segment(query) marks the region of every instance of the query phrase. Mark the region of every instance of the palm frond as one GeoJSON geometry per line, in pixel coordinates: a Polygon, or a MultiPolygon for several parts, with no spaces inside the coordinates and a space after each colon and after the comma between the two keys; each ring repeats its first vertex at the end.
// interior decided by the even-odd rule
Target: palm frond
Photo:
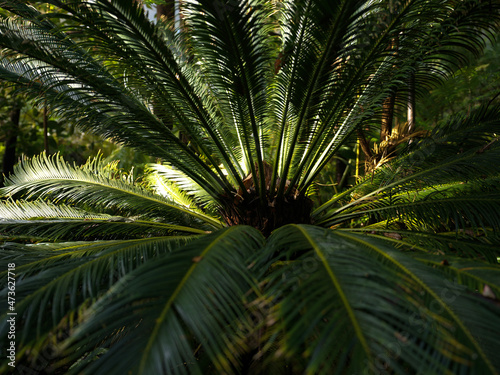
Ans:
{"type": "Polygon", "coordinates": [[[499,249],[500,239],[498,235],[489,230],[485,233],[476,234],[471,228],[463,229],[451,232],[443,232],[406,230],[399,229],[398,225],[390,226],[383,222],[378,223],[359,228],[342,228],[341,231],[362,233],[367,235],[376,237],[392,243],[392,245],[405,251],[416,252],[439,255],[445,259],[449,256],[459,256],[464,258],[477,259],[482,259],[492,264],[497,264],[500,253],[499,249]]]}
{"type": "Polygon", "coordinates": [[[469,277],[465,276],[456,282],[451,281],[453,276],[424,263],[393,248],[385,242],[378,239],[308,226],[288,226],[277,230],[269,240],[269,249],[280,249],[273,259],[265,261],[274,268],[270,276],[269,294],[280,301],[273,313],[281,318],[274,322],[283,333],[281,340],[282,355],[287,357],[304,356],[308,362],[306,372],[322,374],[373,371],[382,367],[391,372],[404,374],[414,372],[437,373],[496,373],[498,358],[495,352],[496,331],[499,307],[483,298],[467,286],[469,277]]]}
{"type": "Polygon", "coordinates": [[[333,6],[327,1],[282,2],[275,10],[280,19],[281,54],[276,58],[274,73],[269,47],[273,42],[273,24],[265,18],[270,11],[263,2],[186,2],[182,10],[186,14],[183,50],[147,19],[139,5],[130,6],[128,0],[84,2],[51,1],[63,11],[42,15],[18,1],[6,0],[3,7],[25,18],[3,22],[2,44],[8,52],[3,59],[3,77],[16,82],[38,81],[26,90],[41,91],[54,100],[55,108],[81,121],[82,126],[160,156],[194,180],[215,198],[224,192],[229,197],[237,186],[247,196],[243,180],[248,172],[260,177],[255,189],[267,190],[264,158],[273,163],[270,191],[278,184],[278,195],[291,193],[297,186],[303,195],[315,177],[356,127],[374,122],[383,100],[411,76],[416,78],[420,86],[432,81],[469,53],[477,53],[484,45],[484,39],[498,28],[498,7],[496,3],[415,0],[410,2],[392,4],[388,10],[384,2],[342,1],[333,6]],[[68,18],[68,13],[74,22],[56,26],[50,19],[68,18]],[[398,37],[398,52],[387,48],[398,37]],[[175,131],[180,131],[189,138],[183,142],[175,131]],[[263,148],[269,146],[272,151],[267,155],[263,148]],[[150,139],[163,139],[151,144],[150,139]]]}
{"type": "MultiPolygon", "coordinates": [[[[454,219],[455,229],[462,228],[467,219],[462,219],[462,214],[471,215],[469,220],[476,221],[471,225],[498,227],[498,218],[496,212],[489,209],[497,206],[496,188],[500,171],[496,162],[499,156],[500,149],[496,138],[493,134],[499,129],[499,107],[481,107],[474,111],[466,118],[459,116],[453,118],[442,127],[437,127],[429,137],[413,143],[407,152],[375,171],[348,192],[334,198],[317,209],[313,214],[316,222],[331,225],[366,214],[384,211],[386,209],[392,213],[392,218],[404,218],[405,213],[409,214],[408,221],[411,227],[411,220],[416,218],[411,212],[419,211],[423,220],[434,212],[432,223],[444,223],[454,219]],[[462,206],[459,202],[470,198],[478,203],[473,207],[462,206]],[[349,192],[352,198],[351,202],[346,202],[349,192]],[[479,217],[484,214],[487,216],[483,222],[479,217]],[[353,214],[357,211],[360,215],[353,214]]],[[[379,221],[391,220],[391,214],[376,216],[379,221]]],[[[429,221],[428,226],[434,225],[429,221]]]]}
{"type": "MultiPolygon", "coordinates": [[[[420,78],[419,85],[426,83],[431,85],[437,75],[446,75],[446,69],[453,70],[451,63],[446,62],[444,51],[452,51],[459,57],[465,57],[472,49],[475,53],[484,46],[484,38],[490,35],[490,31],[498,27],[498,4],[467,2],[459,5],[450,1],[447,8],[437,3],[421,1],[412,1],[393,5],[398,9],[389,10],[383,5],[379,8],[375,6],[367,11],[367,17],[360,17],[357,30],[353,34],[351,40],[361,44],[367,42],[368,47],[365,52],[354,48],[349,55],[350,60],[344,64],[349,69],[350,63],[354,64],[352,71],[348,72],[339,92],[327,96],[320,118],[321,123],[308,150],[308,154],[302,158],[301,164],[305,174],[300,181],[301,191],[308,186],[334,153],[357,126],[378,120],[376,114],[381,112],[382,103],[397,86],[399,90],[403,83],[418,72],[420,78]],[[393,38],[398,38],[398,53],[387,48],[393,38]],[[444,29],[439,32],[433,32],[436,20],[440,20],[444,29]],[[363,30],[370,30],[370,27],[379,31],[372,36],[363,34],[363,30]],[[464,36],[469,30],[471,38],[467,41],[464,36]],[[350,100],[350,105],[342,105],[343,100],[350,100]],[[482,17],[488,12],[492,12],[491,17],[482,17]],[[343,99],[335,95],[347,95],[343,99]]],[[[333,90],[326,83],[322,88],[326,90],[333,90]]],[[[292,181],[298,181],[300,177],[296,176],[292,181]]]]}
{"type": "MultiPolygon", "coordinates": [[[[19,326],[30,327],[19,332],[17,343],[20,347],[40,349],[46,342],[50,333],[58,329],[69,330],[71,321],[86,302],[98,298],[110,287],[142,264],[153,260],[180,247],[190,240],[191,237],[167,237],[127,240],[25,245],[7,243],[2,246],[2,259],[16,262],[16,312],[19,326]],[[67,317],[70,321],[63,321],[67,317]]],[[[8,328],[7,315],[3,312],[0,324],[0,331],[5,333],[8,328]]],[[[3,277],[1,292],[6,297],[8,290],[6,283],[7,277],[3,277]]],[[[4,276],[7,271],[1,271],[4,276]]]]}
{"type": "Polygon", "coordinates": [[[129,371],[139,374],[161,373],[182,374],[203,373],[208,369],[203,367],[207,356],[219,372],[231,372],[238,368],[238,356],[245,348],[245,333],[249,323],[241,298],[253,287],[246,263],[249,256],[261,247],[263,236],[253,228],[240,226],[222,230],[202,238],[183,248],[144,266],[123,279],[86,313],[90,318],[76,330],[75,334],[68,342],[69,353],[75,349],[77,357],[92,348],[93,339],[106,336],[104,346],[114,338],[118,340],[105,355],[107,361],[86,366],[74,370],[97,374],[120,374],[129,371]],[[196,349],[201,343],[201,351],[196,349]]]}
{"type": "Polygon", "coordinates": [[[146,180],[151,187],[156,193],[166,197],[173,195],[179,196],[186,206],[190,206],[193,199],[200,207],[209,208],[216,205],[212,197],[199,185],[181,171],[165,164],[151,164],[147,168],[154,173],[148,173],[145,177],[146,180]]]}
{"type": "Polygon", "coordinates": [[[412,256],[420,261],[439,268],[450,275],[454,279],[459,280],[461,284],[466,285],[470,290],[474,290],[480,293],[484,297],[489,298],[493,304],[500,294],[500,290],[498,287],[499,274],[500,270],[497,266],[493,266],[488,263],[482,263],[476,260],[470,260],[454,257],[447,257],[432,255],[416,254],[412,256]]]}
{"type": "MultiPolygon", "coordinates": [[[[21,162],[0,192],[0,263],[16,264],[16,361],[20,364],[36,361],[38,353],[54,344],[65,351],[54,361],[76,374],[161,374],[302,373],[311,374],[408,373],[499,374],[500,294],[500,194],[500,107],[480,107],[435,128],[428,137],[400,146],[401,154],[312,212],[312,200],[307,196],[317,175],[357,129],[380,126],[384,100],[394,96],[396,107],[403,106],[409,93],[421,93],[443,80],[484,48],[485,41],[500,30],[500,1],[465,0],[283,0],[188,0],[178,3],[182,23],[150,23],[139,0],[0,0],[0,78],[51,106],[53,113],[97,134],[135,148],[159,159],[140,180],[98,157],[81,166],[68,164],[59,156],[41,155],[21,162]],[[49,4],[44,12],[29,4],[49,4]]],[[[0,270],[0,299],[10,295],[6,268],[0,270]]],[[[10,331],[6,311],[0,315],[0,338],[10,331]]]]}
{"type": "MultiPolygon", "coordinates": [[[[292,175],[290,187],[294,186],[302,171],[299,164],[307,161],[310,153],[317,150],[316,146],[322,136],[335,127],[334,122],[328,120],[324,121],[325,104],[334,97],[338,108],[345,108],[346,100],[357,88],[346,89],[343,74],[349,71],[354,65],[350,65],[354,57],[351,53],[351,45],[356,36],[356,30],[360,30],[360,22],[369,12],[371,8],[361,1],[343,1],[333,6],[328,2],[301,1],[296,4],[292,2],[285,2],[283,14],[283,47],[280,70],[277,76],[275,104],[275,111],[278,116],[277,121],[282,126],[277,149],[276,160],[280,160],[281,170],[274,172],[286,178],[290,169],[292,175]],[[345,97],[340,93],[344,90],[345,97]]],[[[286,179],[282,178],[279,190],[283,191],[286,179]]],[[[362,83],[361,79],[356,83],[362,83]]]]}
{"type": "MultiPolygon", "coordinates": [[[[193,102],[194,94],[189,92],[189,82],[175,78],[182,74],[167,46],[151,46],[141,37],[151,32],[155,41],[159,43],[150,24],[139,7],[127,11],[123,1],[95,3],[90,7],[88,2],[82,8],[61,2],[54,3],[71,13],[81,25],[74,30],[61,30],[49,21],[50,15],[42,15],[27,6],[16,1],[7,1],[4,8],[21,15],[31,14],[24,20],[9,20],[2,25],[2,40],[0,45],[11,54],[4,54],[2,61],[2,78],[19,83],[26,83],[26,78],[37,83],[35,87],[26,86],[25,90],[52,100],[54,112],[77,121],[82,128],[138,148],[175,163],[211,191],[218,185],[217,195],[226,183],[224,175],[219,171],[218,176],[204,163],[175,135],[166,123],[152,113],[148,99],[152,93],[142,93],[133,88],[133,76],[123,83],[113,70],[119,68],[119,63],[126,54],[128,63],[133,56],[137,63],[128,65],[130,69],[142,63],[137,72],[141,77],[148,72],[149,80],[157,89],[160,81],[167,89],[169,81],[176,89],[183,82],[184,97],[176,100],[174,88],[168,97],[163,98],[167,106],[173,100],[188,102],[198,113],[199,118],[204,110],[193,102]],[[150,48],[152,54],[164,51],[157,62],[162,68],[153,72],[159,74],[167,67],[168,82],[164,82],[146,68],[145,63],[153,63],[144,54],[150,48]],[[90,55],[85,40],[67,38],[65,31],[94,33],[91,38],[95,43],[94,53],[90,55]],[[117,54],[122,54],[110,67],[105,56],[111,57],[117,54]],[[133,32],[145,45],[135,41],[129,36],[133,32]],[[98,51],[99,42],[104,42],[105,51],[98,51]],[[163,139],[162,143],[150,142],[151,139],[163,139]],[[134,48],[141,49],[143,55],[138,55],[134,48]],[[205,184],[205,180],[212,180],[213,186],[205,184]],[[101,18],[92,16],[94,10],[101,18]],[[78,9],[87,11],[78,14],[78,9]],[[121,126],[125,123],[136,126],[121,126]],[[110,38],[110,33],[118,39],[110,38]],[[116,43],[121,39],[123,43],[116,43]]],[[[179,110],[177,104],[168,110],[181,116],[184,110],[179,110]]],[[[199,141],[201,136],[198,131],[190,135],[199,141]]],[[[210,160],[213,151],[205,150],[204,154],[210,160]]],[[[209,143],[200,141],[198,147],[208,147],[209,143]]],[[[217,170],[219,163],[212,159],[212,167],[217,170]]],[[[67,16],[54,13],[55,18],[67,16]]],[[[187,124],[193,120],[183,120],[187,124]]]]}
{"type": "Polygon", "coordinates": [[[500,227],[499,217],[496,210],[499,204],[499,197],[492,187],[499,183],[499,178],[491,178],[485,181],[451,184],[444,186],[435,186],[420,190],[408,190],[398,194],[391,190],[388,194],[381,194],[372,200],[367,198],[366,202],[338,212],[325,225],[334,225],[364,216],[369,219],[379,222],[385,222],[389,225],[393,222],[399,222],[408,229],[423,230],[442,227],[448,230],[455,230],[464,229],[464,225],[470,225],[476,231],[489,227],[497,231],[500,227]]]}
{"type": "Polygon", "coordinates": [[[221,223],[215,218],[194,207],[190,208],[175,202],[174,197],[163,198],[148,191],[113,168],[113,164],[104,164],[101,157],[92,158],[84,165],[80,167],[72,166],[57,155],[50,157],[43,154],[16,165],[14,174],[6,181],[6,187],[2,188],[2,193],[12,196],[22,194],[29,198],[35,197],[75,205],[81,205],[84,210],[87,206],[96,211],[112,212],[115,216],[134,216],[154,218],[160,218],[164,222],[196,227],[203,229],[205,224],[209,227],[220,227],[221,223]]]}
{"type": "Polygon", "coordinates": [[[270,80],[270,57],[268,35],[271,29],[267,18],[270,14],[266,9],[267,5],[262,1],[237,2],[220,0],[212,1],[186,2],[183,7],[185,26],[188,30],[190,51],[194,56],[198,56],[201,73],[205,75],[213,95],[217,96],[217,104],[225,115],[225,126],[229,127],[238,147],[242,152],[242,158],[240,162],[247,173],[251,172],[253,176],[257,176],[257,166],[259,182],[255,184],[257,192],[265,190],[265,179],[263,167],[265,139],[265,118],[267,107],[267,90],[270,80]]]}
{"type": "Polygon", "coordinates": [[[77,28],[79,32],[90,33],[91,38],[98,34],[97,43],[93,42],[92,47],[112,58],[110,68],[119,72],[133,70],[127,74],[128,84],[146,91],[141,93],[144,98],[152,98],[153,102],[161,106],[160,112],[167,114],[175,119],[175,126],[188,135],[190,140],[210,163],[222,181],[226,182],[226,178],[219,168],[219,163],[223,164],[226,170],[230,172],[231,182],[242,185],[240,176],[234,166],[236,159],[231,146],[218,127],[219,117],[212,95],[207,95],[203,83],[199,80],[197,72],[179,65],[170,44],[163,39],[161,30],[147,19],[141,5],[130,6],[130,2],[126,0],[98,1],[89,6],[87,2],[88,12],[84,13],[80,12],[78,4],[73,4],[62,1],[57,2],[61,8],[73,14],[87,29],[77,28]],[[149,85],[142,85],[145,78],[149,85]],[[137,86],[134,82],[141,82],[137,86]],[[96,18],[95,13],[101,16],[96,18]]]}
{"type": "Polygon", "coordinates": [[[207,231],[173,224],[168,224],[151,220],[118,216],[113,216],[106,214],[97,214],[61,204],[56,205],[39,200],[34,202],[12,201],[0,201],[0,237],[23,237],[30,240],[44,241],[112,239],[117,238],[123,239],[127,238],[152,237],[179,234],[203,234],[207,231]]]}

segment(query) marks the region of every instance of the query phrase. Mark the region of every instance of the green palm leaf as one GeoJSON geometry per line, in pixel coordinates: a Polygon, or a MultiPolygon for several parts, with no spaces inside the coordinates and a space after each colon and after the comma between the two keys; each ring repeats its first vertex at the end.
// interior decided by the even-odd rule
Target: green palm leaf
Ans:
{"type": "Polygon", "coordinates": [[[265,138],[265,118],[267,106],[267,87],[270,81],[270,75],[261,73],[268,71],[271,61],[267,33],[272,29],[266,20],[269,15],[264,2],[260,1],[242,2],[220,1],[199,1],[186,6],[186,26],[190,31],[190,41],[191,53],[202,58],[200,62],[201,70],[210,84],[210,90],[217,96],[218,104],[230,118],[225,118],[226,124],[237,137],[235,140],[243,154],[241,162],[245,172],[250,172],[257,177],[256,166],[258,166],[258,177],[260,182],[255,185],[258,192],[266,189],[263,162],[264,158],[263,149],[265,138]]]}
{"type": "Polygon", "coordinates": [[[194,204],[186,207],[184,202],[176,203],[173,197],[162,197],[151,193],[124,176],[114,169],[112,165],[105,165],[100,157],[90,160],[82,167],[71,166],[58,156],[48,157],[44,154],[16,166],[15,175],[7,181],[7,186],[2,188],[2,192],[11,196],[22,193],[27,197],[49,198],[56,202],[63,202],[76,205],[90,206],[97,211],[110,211],[117,215],[147,217],[152,218],[158,217],[167,222],[183,223],[204,229],[204,222],[211,227],[221,227],[220,221],[206,214],[194,204]]]}
{"type": "Polygon", "coordinates": [[[466,118],[458,115],[442,127],[437,127],[431,136],[413,144],[405,153],[376,171],[350,190],[334,197],[312,213],[316,223],[329,226],[344,223],[351,219],[368,218],[372,227],[386,226],[395,229],[412,229],[436,232],[471,228],[475,231],[490,229],[498,232],[499,220],[499,204],[496,189],[498,178],[497,160],[500,151],[495,133],[498,129],[498,107],[481,107],[474,111],[466,118]],[[351,193],[351,201],[347,200],[351,193]]]}
{"type": "Polygon", "coordinates": [[[114,216],[103,214],[97,214],[73,208],[62,204],[54,205],[43,201],[25,202],[20,201],[12,202],[0,202],[0,233],[6,237],[24,237],[30,240],[44,240],[48,241],[88,239],[135,238],[139,237],[162,236],[182,233],[203,234],[207,231],[191,227],[169,224],[148,220],[133,219],[128,217],[114,216]]]}
{"type": "Polygon", "coordinates": [[[380,240],[308,226],[287,226],[277,231],[270,239],[268,245],[270,249],[278,248],[282,251],[272,260],[276,265],[270,276],[269,293],[279,300],[274,313],[282,318],[275,323],[283,332],[281,347],[283,356],[304,356],[308,361],[306,373],[353,373],[387,368],[396,373],[459,373],[471,366],[473,373],[496,373],[497,357],[491,349],[497,333],[493,327],[498,327],[498,307],[474,294],[474,290],[448,280],[440,271],[425,265],[413,258],[395,250],[380,240]],[[472,303],[476,307],[473,312],[468,308],[472,303]]]}
{"type": "Polygon", "coordinates": [[[176,201],[183,204],[190,208],[194,199],[201,207],[208,207],[216,205],[212,197],[200,186],[194,181],[182,172],[168,165],[162,164],[152,164],[147,167],[153,173],[145,175],[145,178],[150,187],[157,193],[165,197],[175,196],[176,201]]]}
{"type": "MultiPolygon", "coordinates": [[[[45,97],[54,101],[53,106],[54,111],[69,118],[76,119],[81,127],[86,130],[91,130],[105,137],[110,137],[170,161],[175,161],[175,165],[184,165],[183,170],[212,192],[215,187],[223,188],[225,178],[219,170],[220,181],[209,167],[200,161],[192,151],[173,134],[169,127],[151,112],[146,103],[137,97],[138,92],[133,90],[128,81],[126,86],[112,75],[114,63],[109,70],[105,68],[106,58],[118,53],[119,60],[134,51],[128,49],[122,50],[116,42],[110,43],[108,34],[96,24],[96,17],[79,15],[75,15],[80,23],[88,27],[88,31],[104,38],[106,50],[91,57],[87,52],[85,42],[80,43],[69,38],[45,17],[40,21],[40,14],[27,6],[16,1],[5,1],[4,7],[15,13],[26,16],[27,20],[10,21],[2,25],[2,46],[13,55],[12,60],[3,58],[3,78],[20,83],[28,83],[27,80],[37,81],[37,86],[28,85],[25,89],[38,95],[43,90],[45,97]],[[162,145],[153,142],[149,139],[163,139],[162,145]],[[23,45],[22,54],[15,53],[19,45],[23,45]],[[124,123],[134,123],[136,126],[120,126],[124,123]],[[205,184],[205,180],[211,180],[212,184],[205,184]],[[204,175],[206,179],[200,179],[200,175],[204,175]]],[[[123,16],[133,17],[136,22],[121,22],[114,13],[125,9],[116,2],[118,9],[106,2],[102,6],[110,8],[106,10],[109,16],[105,21],[108,31],[118,33],[117,37],[125,40],[125,46],[131,40],[126,36],[131,32],[128,28],[143,27],[139,34],[151,32],[151,25],[139,8],[132,12],[126,11],[123,16]]],[[[160,62],[161,66],[155,73],[165,70],[165,59],[170,59],[169,81],[179,82],[176,77],[181,73],[170,53],[160,62]]],[[[164,45],[151,47],[150,54],[169,50],[164,45]]],[[[72,7],[56,2],[67,11],[72,12],[72,7]]],[[[145,55],[135,56],[136,62],[144,61],[145,55]]],[[[143,65],[137,74],[142,74],[148,70],[143,65]]],[[[150,74],[150,80],[157,83],[159,78],[150,74]]],[[[183,91],[192,90],[187,83],[183,91]]],[[[96,43],[102,39],[91,37],[96,43]]],[[[214,161],[213,166],[217,169],[218,163],[214,161]]],[[[209,157],[212,152],[205,152],[209,157]]]]}
{"type": "Polygon", "coordinates": [[[441,254],[441,256],[461,256],[465,258],[483,259],[492,264],[498,264],[497,258],[500,254],[499,249],[499,245],[500,240],[496,234],[489,232],[477,234],[470,228],[458,231],[434,233],[433,231],[428,231],[422,230],[418,231],[403,230],[389,226],[384,222],[361,228],[342,229],[342,230],[362,233],[376,236],[390,242],[395,246],[406,250],[432,254],[441,254]]]}
{"type": "MultiPolygon", "coordinates": [[[[417,73],[420,85],[433,83],[436,76],[446,76],[446,71],[453,70],[454,63],[439,58],[449,51],[464,59],[470,49],[476,52],[483,46],[484,41],[479,33],[469,31],[480,17],[493,10],[485,4],[469,4],[454,9],[452,3],[448,8],[422,1],[413,1],[405,3],[392,4],[395,8],[387,8],[386,4],[375,4],[371,9],[366,3],[353,13],[356,17],[366,11],[366,16],[360,16],[351,26],[358,27],[355,34],[345,33],[350,43],[346,47],[352,47],[352,43],[365,44],[369,47],[360,51],[355,47],[347,56],[337,56],[342,63],[341,74],[347,74],[344,80],[337,71],[333,71],[335,79],[342,83],[341,89],[333,94],[326,96],[325,108],[320,118],[322,123],[314,133],[315,138],[306,156],[302,158],[301,164],[307,168],[299,186],[304,190],[357,126],[378,120],[376,114],[380,113],[382,101],[387,98],[392,91],[410,76],[417,73]],[[404,29],[397,53],[386,48],[402,29],[404,29]],[[443,29],[436,33],[432,31],[437,20],[450,20],[442,23],[443,29]],[[362,32],[362,30],[376,29],[378,33],[362,32]],[[349,100],[350,105],[341,105],[345,100],[349,100]],[[465,33],[473,39],[464,38],[465,33]],[[343,61],[349,57],[348,63],[343,61]],[[396,65],[399,69],[392,69],[396,65]],[[337,97],[337,92],[342,96],[337,97]]],[[[325,83],[322,90],[331,90],[331,86],[325,83]]],[[[482,23],[485,27],[484,32],[488,35],[488,27],[482,23]]],[[[497,16],[493,15],[487,19],[493,20],[497,16]]]]}
{"type": "Polygon", "coordinates": [[[479,291],[486,298],[490,298],[491,303],[495,303],[496,296],[500,293],[497,283],[499,279],[499,268],[495,267],[488,263],[483,263],[455,257],[447,257],[445,262],[443,262],[443,256],[427,255],[420,254],[413,256],[419,260],[435,267],[439,267],[443,271],[448,273],[452,277],[473,290],[479,291]],[[491,293],[485,292],[485,288],[491,290],[491,293]]]}
{"type": "MultiPolygon", "coordinates": [[[[434,189],[425,189],[428,191],[408,191],[404,193],[386,196],[381,194],[376,201],[361,204],[354,209],[346,209],[343,213],[337,214],[333,220],[328,222],[328,225],[333,225],[364,216],[369,216],[388,225],[397,221],[409,229],[424,230],[442,227],[447,230],[463,230],[467,227],[471,227],[476,231],[487,228],[498,229],[500,223],[497,209],[500,197],[495,193],[490,193],[483,183],[464,187],[460,186],[456,189],[449,187],[445,190],[439,190],[439,186],[434,189]]],[[[494,178],[490,183],[498,183],[498,179],[494,178]]]]}
{"type": "MultiPolygon", "coordinates": [[[[163,237],[155,238],[94,242],[27,245],[4,244],[2,258],[6,261],[16,261],[16,296],[19,300],[16,304],[17,319],[20,325],[35,327],[31,330],[23,330],[18,335],[17,345],[38,349],[46,344],[50,332],[60,329],[68,329],[68,321],[62,320],[75,316],[85,303],[101,296],[109,287],[141,265],[171,251],[186,243],[190,239],[183,237],[163,237]]],[[[2,296],[7,296],[6,277],[7,271],[2,271],[2,296]]],[[[5,312],[1,315],[0,332],[8,330],[5,312]]]]}
{"type": "Polygon", "coordinates": [[[94,338],[108,336],[107,343],[113,336],[120,335],[120,341],[105,354],[109,362],[91,364],[86,368],[77,370],[95,374],[119,374],[129,371],[139,374],[162,373],[166,372],[174,374],[203,373],[204,356],[208,356],[218,372],[229,372],[238,367],[238,356],[245,348],[245,331],[250,323],[242,303],[243,296],[252,288],[252,281],[245,264],[248,257],[263,244],[263,236],[254,229],[247,227],[232,227],[204,237],[189,245],[164,257],[160,260],[145,265],[123,279],[86,313],[93,316],[77,330],[69,342],[78,355],[83,354],[94,338]],[[196,347],[203,343],[203,352],[197,353],[196,347]]]}

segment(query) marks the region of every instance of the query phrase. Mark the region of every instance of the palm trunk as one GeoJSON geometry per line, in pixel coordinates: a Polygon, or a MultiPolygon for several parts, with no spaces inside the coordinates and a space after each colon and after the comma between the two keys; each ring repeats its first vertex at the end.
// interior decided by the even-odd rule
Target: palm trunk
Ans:
{"type": "MultiPolygon", "coordinates": [[[[264,162],[264,167],[265,185],[268,189],[263,203],[255,188],[255,182],[251,174],[245,178],[243,182],[247,192],[247,197],[243,199],[243,192],[241,189],[232,196],[225,195],[219,198],[224,208],[220,212],[225,221],[229,226],[238,225],[249,225],[261,231],[266,237],[270,235],[273,230],[287,224],[311,224],[311,213],[313,206],[313,201],[301,193],[300,195],[296,188],[291,189],[291,194],[284,197],[276,197],[269,192],[272,176],[272,167],[268,164],[264,162]]],[[[255,172],[259,175],[258,166],[255,172]]],[[[279,185],[279,178],[276,185],[279,185]]]]}
{"type": "Polygon", "coordinates": [[[258,195],[254,194],[250,199],[242,199],[237,196],[233,199],[225,199],[224,204],[224,208],[221,213],[225,221],[229,226],[238,225],[248,225],[260,230],[266,238],[271,234],[273,230],[287,224],[311,224],[311,213],[313,206],[313,201],[303,195],[291,196],[281,199],[273,199],[262,204],[258,195]]]}
{"type": "Polygon", "coordinates": [[[373,156],[370,148],[369,143],[366,138],[363,131],[361,129],[357,129],[357,133],[359,141],[360,146],[365,156],[365,159],[369,160],[373,156]]]}

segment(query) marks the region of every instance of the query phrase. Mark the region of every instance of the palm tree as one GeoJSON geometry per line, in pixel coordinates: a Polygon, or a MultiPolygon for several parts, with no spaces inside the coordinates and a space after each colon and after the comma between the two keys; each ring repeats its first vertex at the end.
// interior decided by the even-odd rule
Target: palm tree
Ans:
{"type": "Polygon", "coordinates": [[[270,373],[275,374],[456,373],[495,374],[499,372],[500,289],[498,257],[500,241],[499,143],[500,107],[485,106],[436,128],[430,136],[410,143],[396,158],[321,206],[314,206],[314,180],[340,147],[351,140],[359,127],[380,124],[384,101],[397,89],[402,94],[410,77],[420,89],[445,78],[470,53],[480,53],[486,39],[498,29],[500,3],[496,1],[411,0],[407,1],[183,1],[183,25],[180,31],[149,23],[138,3],[130,0],[51,0],[49,13],[41,13],[24,1],[1,0],[1,7],[10,14],[0,23],[0,77],[22,86],[24,91],[48,101],[56,114],[77,121],[80,127],[132,147],[159,159],[140,180],[97,157],[80,166],[70,165],[60,156],[41,155],[21,162],[2,190],[0,232],[3,237],[1,279],[9,310],[1,314],[0,334],[4,339],[11,330],[11,312],[15,312],[15,359],[2,357],[4,371],[13,363],[38,371],[98,374],[270,373]],[[15,300],[7,277],[15,273],[15,300]],[[398,51],[387,48],[397,35],[398,51]]]}

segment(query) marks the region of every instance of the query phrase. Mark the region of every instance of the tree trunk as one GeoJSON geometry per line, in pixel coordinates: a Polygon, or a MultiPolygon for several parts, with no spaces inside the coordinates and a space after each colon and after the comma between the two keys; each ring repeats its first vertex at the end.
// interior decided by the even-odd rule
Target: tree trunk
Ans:
{"type": "Polygon", "coordinates": [[[415,113],[416,109],[415,86],[415,78],[414,74],[411,74],[408,84],[408,92],[407,111],[408,133],[409,134],[415,131],[415,118],[416,114],[415,113]]]}
{"type": "MultiPolygon", "coordinates": [[[[16,161],[16,149],[19,130],[19,124],[20,120],[21,108],[17,106],[11,109],[10,116],[10,128],[7,134],[5,145],[5,151],[3,157],[3,174],[6,177],[13,172],[16,161]]],[[[2,183],[3,181],[3,175],[2,177],[2,183]]]]}
{"type": "MultiPolygon", "coordinates": [[[[264,203],[260,196],[256,194],[255,183],[252,174],[248,175],[243,181],[247,194],[244,199],[241,188],[232,196],[224,195],[220,197],[223,208],[220,212],[225,221],[229,226],[236,225],[248,225],[257,229],[262,232],[265,237],[269,236],[273,230],[287,224],[311,224],[311,213],[313,206],[312,200],[298,192],[296,188],[291,189],[291,193],[285,197],[273,198],[271,201],[269,190],[271,184],[272,174],[272,167],[264,161],[264,165],[265,184],[268,189],[264,203]]],[[[258,166],[255,172],[259,175],[258,166]]],[[[276,186],[280,184],[279,177],[276,186]]]]}
{"type": "Polygon", "coordinates": [[[237,197],[233,199],[225,197],[224,208],[221,213],[225,221],[229,226],[236,225],[249,225],[259,230],[263,235],[267,237],[276,229],[287,224],[311,224],[311,213],[313,206],[313,202],[307,197],[301,195],[295,196],[292,195],[284,198],[266,202],[263,205],[258,197],[254,192],[250,198],[244,199],[237,197]]]}
{"type": "Polygon", "coordinates": [[[396,94],[394,93],[386,99],[383,104],[383,109],[381,126],[380,137],[380,141],[386,141],[391,135],[392,131],[392,127],[394,115],[394,109],[396,94]]]}
{"type": "Polygon", "coordinates": [[[357,129],[357,133],[359,141],[360,147],[364,154],[366,159],[371,159],[373,155],[372,154],[369,144],[362,130],[361,129],[357,129]]]}
{"type": "Polygon", "coordinates": [[[347,166],[342,160],[337,159],[336,162],[336,180],[337,186],[340,190],[341,189],[344,182],[344,179],[343,179],[347,166]]]}
{"type": "Polygon", "coordinates": [[[165,0],[164,4],[158,4],[157,6],[157,10],[156,17],[159,21],[163,16],[169,20],[173,20],[175,16],[175,0],[165,0]]]}
{"type": "MultiPolygon", "coordinates": [[[[380,137],[380,141],[386,141],[390,136],[392,132],[392,128],[394,113],[394,108],[396,96],[396,92],[394,92],[384,101],[383,106],[382,119],[380,137]]],[[[399,39],[396,35],[396,37],[392,39],[390,44],[387,50],[393,51],[394,55],[398,54],[399,43],[399,39]]],[[[392,68],[397,69],[396,64],[392,68]]]]}

